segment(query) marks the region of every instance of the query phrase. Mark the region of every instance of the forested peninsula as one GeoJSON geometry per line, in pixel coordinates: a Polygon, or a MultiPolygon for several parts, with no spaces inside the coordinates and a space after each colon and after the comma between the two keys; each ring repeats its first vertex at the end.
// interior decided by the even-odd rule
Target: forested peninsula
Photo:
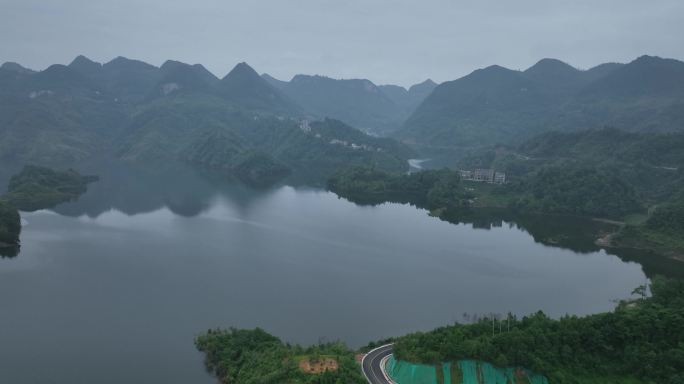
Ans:
{"type": "Polygon", "coordinates": [[[97,176],[83,176],[74,170],[58,171],[43,167],[29,165],[24,167],[21,171],[10,179],[6,193],[0,196],[0,254],[7,256],[16,256],[20,242],[21,222],[19,211],[32,211],[51,208],[61,203],[74,200],[87,191],[88,184],[97,180],[97,176]]]}
{"type": "Polygon", "coordinates": [[[410,174],[391,173],[371,167],[355,167],[342,170],[328,180],[328,188],[340,196],[360,204],[377,204],[387,201],[408,203],[430,210],[431,214],[455,223],[470,210],[480,208],[502,208],[523,213],[561,214],[608,220],[620,227],[611,235],[600,234],[600,246],[632,248],[651,251],[684,261],[684,193],[684,155],[681,148],[684,143],[684,134],[627,133],[610,128],[569,133],[550,132],[535,137],[517,147],[496,146],[489,149],[479,149],[463,156],[450,169],[421,171],[410,174]],[[493,184],[460,179],[460,171],[481,169],[506,173],[506,183],[493,184]]]}
{"type": "Polygon", "coordinates": [[[205,364],[207,369],[217,376],[222,383],[301,384],[361,384],[366,383],[354,358],[354,352],[341,343],[324,343],[308,347],[286,344],[276,337],[258,328],[251,330],[232,329],[223,329],[209,330],[195,339],[196,348],[205,353],[205,364]]]}

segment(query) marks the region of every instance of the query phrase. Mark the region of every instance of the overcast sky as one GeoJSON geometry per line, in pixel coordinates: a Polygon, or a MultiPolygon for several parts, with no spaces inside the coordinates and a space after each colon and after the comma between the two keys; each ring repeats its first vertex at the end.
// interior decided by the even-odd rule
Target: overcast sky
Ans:
{"type": "Polygon", "coordinates": [[[15,61],[34,69],[43,69],[53,63],[69,63],[78,53],[100,62],[106,62],[117,56],[133,57],[159,66],[167,59],[203,64],[221,78],[238,62],[246,61],[257,70],[287,80],[297,73],[318,74],[339,78],[367,78],[379,84],[390,83],[408,85],[430,78],[439,81],[455,79],[481,67],[498,64],[514,69],[524,69],[544,57],[558,58],[580,68],[586,68],[607,61],[627,62],[643,54],[684,59],[684,0],[472,0],[152,0],[0,0],[0,62],[15,61]]]}

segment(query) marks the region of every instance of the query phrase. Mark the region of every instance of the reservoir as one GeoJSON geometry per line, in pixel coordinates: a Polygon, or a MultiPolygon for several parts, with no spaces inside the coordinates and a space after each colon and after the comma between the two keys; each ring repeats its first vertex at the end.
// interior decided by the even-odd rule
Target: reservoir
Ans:
{"type": "Polygon", "coordinates": [[[599,250],[591,241],[579,241],[566,234],[587,226],[573,219],[546,217],[517,221],[516,217],[488,217],[456,223],[444,222],[413,206],[394,204],[359,206],[321,189],[283,185],[261,191],[187,170],[162,172],[121,170],[103,175],[80,200],[49,210],[23,214],[22,250],[17,257],[0,259],[0,383],[216,383],[204,370],[201,354],[194,349],[193,337],[206,329],[219,327],[262,328],[286,341],[307,344],[341,339],[354,348],[374,340],[432,328],[481,315],[514,313],[520,316],[541,310],[554,317],[570,314],[581,315],[612,310],[615,300],[628,298],[632,289],[648,281],[642,265],[599,250]]]}

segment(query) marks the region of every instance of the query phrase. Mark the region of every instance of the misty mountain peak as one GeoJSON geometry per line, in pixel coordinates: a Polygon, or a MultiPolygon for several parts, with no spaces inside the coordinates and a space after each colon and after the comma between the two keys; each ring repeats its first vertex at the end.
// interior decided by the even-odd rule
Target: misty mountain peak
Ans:
{"type": "Polygon", "coordinates": [[[277,111],[278,113],[295,114],[301,113],[299,107],[286,97],[279,89],[272,85],[245,62],[241,62],[234,67],[218,84],[217,89],[219,95],[249,109],[256,110],[264,110],[277,111]]]}
{"type": "Polygon", "coordinates": [[[88,74],[93,73],[98,71],[102,69],[102,64],[96,62],[91,60],[83,55],[79,55],[67,66],[79,72],[88,74]]]}
{"type": "Polygon", "coordinates": [[[684,70],[684,62],[678,60],[658,57],[659,56],[653,56],[643,55],[621,68],[625,71],[648,71],[661,76],[659,77],[672,76],[680,80],[684,70]]]}
{"type": "Polygon", "coordinates": [[[571,74],[576,74],[580,72],[579,70],[564,62],[560,60],[551,58],[544,58],[537,62],[536,64],[524,71],[527,75],[534,76],[553,76],[571,74]]]}
{"type": "Polygon", "coordinates": [[[85,65],[102,65],[90,59],[83,55],[79,55],[68,65],[70,66],[85,65]]]}
{"type": "Polygon", "coordinates": [[[177,61],[172,60],[167,60],[159,69],[163,76],[153,92],[153,96],[163,95],[167,95],[173,92],[181,89],[193,91],[208,91],[210,87],[218,82],[217,78],[203,66],[198,64],[192,65],[177,61]]]}
{"type": "Polygon", "coordinates": [[[668,60],[657,56],[646,55],[642,55],[634,60],[632,63],[637,64],[649,64],[667,61],[668,60]]]}
{"type": "Polygon", "coordinates": [[[292,78],[290,82],[293,83],[303,83],[307,82],[326,81],[335,81],[335,80],[326,76],[317,75],[313,75],[297,74],[292,78]]]}
{"type": "Polygon", "coordinates": [[[14,72],[23,74],[27,74],[36,73],[33,70],[26,68],[15,62],[4,62],[0,68],[0,69],[14,72]]]}
{"type": "Polygon", "coordinates": [[[433,81],[434,80],[428,79],[420,83],[416,84],[415,84],[410,87],[408,91],[411,93],[420,92],[431,92],[438,84],[433,81]]]}
{"type": "Polygon", "coordinates": [[[537,82],[562,84],[565,85],[575,83],[582,74],[582,72],[574,67],[560,60],[549,58],[544,58],[523,72],[527,77],[537,82]]]}
{"type": "Polygon", "coordinates": [[[193,65],[173,60],[167,60],[162,65],[160,69],[163,74],[168,75],[175,73],[179,73],[183,72],[188,73],[193,73],[199,76],[205,80],[211,83],[219,80],[209,71],[201,64],[193,64],[193,65]]]}
{"type": "Polygon", "coordinates": [[[476,70],[471,74],[486,75],[508,75],[517,72],[517,71],[512,70],[499,65],[491,65],[481,69],[476,70]]]}
{"type": "Polygon", "coordinates": [[[167,60],[161,65],[160,69],[164,72],[167,73],[174,70],[185,67],[190,67],[190,65],[179,61],[173,60],[167,60]]]}
{"type": "Polygon", "coordinates": [[[237,78],[246,79],[256,79],[254,78],[262,79],[255,70],[245,62],[239,62],[224,78],[224,80],[229,79],[239,79],[237,78]]]}
{"type": "Polygon", "coordinates": [[[31,84],[32,88],[53,90],[58,89],[74,89],[88,86],[86,79],[81,73],[68,66],[60,64],[55,64],[50,66],[46,69],[37,73],[36,75],[31,77],[31,84]]]}
{"type": "Polygon", "coordinates": [[[511,82],[518,83],[521,79],[520,72],[516,71],[497,65],[492,65],[485,68],[475,70],[470,74],[454,81],[460,83],[466,82],[471,83],[475,86],[481,86],[485,87],[494,86],[499,86],[511,82]]]}
{"type": "Polygon", "coordinates": [[[122,70],[153,70],[158,68],[142,61],[130,59],[122,56],[118,56],[118,57],[103,65],[103,67],[111,69],[122,70]]]}

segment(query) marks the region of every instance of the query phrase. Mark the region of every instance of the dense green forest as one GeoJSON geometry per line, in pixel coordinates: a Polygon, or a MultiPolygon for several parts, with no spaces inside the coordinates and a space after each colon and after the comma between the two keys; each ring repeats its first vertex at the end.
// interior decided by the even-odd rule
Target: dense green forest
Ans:
{"type": "Polygon", "coordinates": [[[521,180],[509,184],[489,187],[486,196],[480,192],[484,189],[472,182],[461,182],[458,172],[446,169],[424,171],[408,174],[393,174],[366,167],[356,167],[339,172],[328,181],[328,189],[354,202],[375,204],[387,201],[409,203],[443,214],[450,210],[472,207],[505,207],[527,212],[582,215],[594,217],[619,218],[626,214],[640,212],[642,208],[639,198],[630,186],[612,175],[603,173],[590,168],[577,167],[545,167],[521,180]]]}
{"type": "Polygon", "coordinates": [[[654,207],[648,218],[645,222],[638,224],[628,224],[619,232],[612,237],[611,241],[613,246],[618,246],[642,249],[652,249],[676,259],[684,261],[684,194],[661,205],[654,207]]]}
{"type": "Polygon", "coordinates": [[[10,203],[21,211],[33,211],[53,207],[60,203],[74,200],[87,191],[88,184],[97,180],[96,176],[83,176],[73,170],[69,170],[62,172],[38,166],[25,166],[22,171],[11,178],[8,187],[7,193],[3,195],[2,199],[10,203]]]}
{"type": "MultiPolygon", "coordinates": [[[[400,360],[429,364],[468,359],[488,361],[500,367],[524,367],[546,375],[552,383],[649,383],[680,384],[684,380],[684,281],[654,278],[650,286],[639,287],[631,294],[637,298],[621,301],[614,311],[582,317],[566,315],[556,321],[539,312],[519,319],[515,315],[474,317],[471,324],[457,324],[439,328],[429,332],[420,332],[393,339],[395,356],[400,360]]],[[[364,383],[354,353],[342,344],[334,343],[304,347],[287,344],[260,329],[240,330],[231,328],[227,330],[209,330],[195,339],[197,349],[205,353],[205,366],[224,383],[364,383]],[[332,360],[336,369],[316,373],[307,372],[305,367],[317,365],[330,366],[332,360]]],[[[367,349],[377,344],[368,344],[367,349]]]]}
{"type": "Polygon", "coordinates": [[[20,241],[19,237],[21,232],[21,220],[18,210],[31,211],[41,209],[50,208],[60,203],[76,199],[87,190],[88,183],[95,181],[97,177],[83,176],[72,170],[61,172],[37,166],[25,166],[22,171],[11,178],[6,193],[0,196],[0,256],[16,256],[20,241]]]}
{"type": "Polygon", "coordinates": [[[443,148],[475,148],[499,144],[512,145],[519,144],[536,135],[551,130],[575,131],[580,129],[599,128],[607,125],[633,132],[681,132],[684,121],[682,98],[684,94],[684,62],[649,56],[642,56],[627,64],[605,64],[586,70],[580,70],[558,60],[544,59],[524,71],[513,70],[494,65],[473,72],[459,79],[442,83],[422,103],[395,134],[399,138],[415,145],[428,155],[443,148]]]}
{"type": "MultiPolygon", "coordinates": [[[[339,172],[328,181],[328,188],[339,195],[359,204],[377,204],[388,201],[412,204],[430,210],[432,214],[450,222],[463,222],[473,215],[467,208],[506,208],[522,214],[544,213],[585,216],[626,222],[614,234],[603,238],[602,243],[606,246],[647,250],[676,259],[684,259],[684,230],[680,227],[684,220],[684,199],[680,193],[684,185],[684,134],[643,134],[624,132],[611,128],[571,133],[550,132],[533,138],[516,149],[501,147],[475,152],[463,158],[457,166],[462,169],[491,168],[506,172],[509,182],[504,185],[490,185],[459,180],[455,170],[426,171],[409,174],[394,174],[371,168],[358,167],[339,172]],[[431,191],[432,185],[449,187],[431,191]]],[[[602,230],[589,237],[606,236],[602,230]]]]}
{"type": "Polygon", "coordinates": [[[334,79],[322,76],[295,75],[290,81],[281,81],[264,74],[263,78],[280,90],[304,108],[306,112],[315,116],[335,118],[366,132],[377,134],[388,133],[396,129],[417,106],[437,85],[430,80],[412,87],[408,90],[398,86],[378,86],[365,79],[334,79]]]}
{"type": "Polygon", "coordinates": [[[341,343],[322,344],[304,348],[297,345],[285,344],[279,339],[258,328],[253,330],[230,329],[226,330],[209,330],[196,338],[195,343],[198,349],[205,354],[206,368],[216,375],[222,383],[249,384],[255,383],[268,384],[351,384],[356,383],[361,384],[366,382],[354,358],[354,353],[341,343]],[[319,364],[336,367],[317,373],[306,371],[307,368],[319,364]]]}
{"type": "MultiPolygon", "coordinates": [[[[396,137],[427,153],[436,150],[456,153],[467,147],[484,148],[498,143],[512,145],[552,129],[572,131],[609,125],[631,132],[676,132],[681,130],[684,63],[674,60],[643,56],[627,64],[604,64],[583,72],[557,60],[545,59],[523,72],[492,66],[438,86],[429,81],[406,90],[396,86],[376,86],[366,80],[335,80],[317,76],[299,76],[287,83],[259,74],[243,62],[219,80],[202,66],[169,61],[160,67],[120,57],[102,65],[80,56],[68,65],[54,65],[37,73],[15,64],[0,66],[0,161],[66,166],[104,154],[140,162],[175,159],[231,171],[236,165],[231,154],[236,150],[261,152],[295,171],[312,169],[323,179],[353,159],[352,164],[375,164],[395,171],[408,152],[397,143],[386,141],[381,147],[377,139],[359,132],[353,142],[343,138],[345,128],[328,138],[298,126],[304,121],[335,116],[358,127],[387,132],[399,126],[409,110],[416,109],[396,137]],[[219,141],[207,146],[207,137],[220,137],[219,141]],[[361,148],[376,149],[374,154],[361,148]]],[[[652,172],[634,174],[649,182],[663,179],[669,165],[664,161],[652,172]]]]}
{"type": "Polygon", "coordinates": [[[19,243],[19,237],[21,230],[21,226],[20,217],[17,209],[10,204],[0,199],[0,254],[3,254],[2,249],[7,249],[16,247],[19,243]]]}
{"type": "MultiPolygon", "coordinates": [[[[534,137],[516,148],[499,146],[473,152],[458,161],[456,166],[463,169],[478,168],[493,168],[506,172],[513,188],[519,191],[561,190],[551,185],[563,186],[568,198],[575,194],[574,203],[567,208],[577,207],[586,211],[590,206],[595,215],[618,218],[629,211],[649,213],[644,224],[630,219],[622,230],[611,238],[612,245],[625,247],[655,250],[679,259],[684,253],[683,232],[680,227],[682,199],[681,193],[684,185],[684,133],[631,133],[609,128],[569,133],[551,132],[534,137]],[[599,178],[599,182],[592,186],[577,176],[599,178]],[[600,188],[607,190],[606,194],[593,194],[585,189],[600,188]]],[[[522,208],[541,203],[524,199],[516,203],[522,208]]]]}
{"type": "Polygon", "coordinates": [[[389,201],[394,202],[407,203],[438,212],[468,207],[468,196],[460,184],[460,178],[458,173],[445,169],[441,170],[431,170],[408,174],[396,174],[383,171],[370,167],[359,166],[346,169],[337,173],[328,180],[328,188],[339,195],[359,204],[377,204],[389,201]]]}
{"type": "Polygon", "coordinates": [[[338,169],[348,165],[361,164],[372,164],[385,170],[402,171],[408,168],[406,161],[412,154],[411,150],[392,139],[372,137],[339,121],[328,119],[310,122],[303,120],[285,118],[237,109],[224,99],[210,95],[184,94],[180,93],[152,102],[139,110],[133,117],[129,126],[118,139],[117,156],[127,161],[139,163],[149,163],[177,159],[201,167],[215,170],[243,178],[247,175],[260,175],[259,180],[248,177],[253,184],[267,184],[266,181],[276,181],[289,173],[307,173],[314,179],[323,180],[338,169]],[[252,156],[258,153],[260,161],[253,161],[252,156]],[[253,173],[249,166],[255,166],[253,173]]]}
{"type": "MultiPolygon", "coordinates": [[[[633,382],[675,384],[684,383],[684,286],[684,280],[653,279],[650,289],[652,296],[621,302],[613,312],[580,317],[567,315],[558,320],[551,319],[541,312],[519,319],[511,315],[499,318],[486,317],[467,325],[456,324],[425,333],[415,333],[397,339],[394,348],[397,358],[413,362],[434,363],[464,359],[477,359],[491,362],[499,366],[522,366],[544,374],[554,383],[618,383],[633,382]]],[[[635,289],[637,295],[646,294],[646,287],[635,289]]]]}
{"type": "Polygon", "coordinates": [[[649,203],[659,203],[676,195],[684,186],[684,142],[684,134],[629,133],[613,128],[603,128],[596,130],[588,130],[570,133],[552,132],[539,135],[516,147],[497,146],[473,151],[455,163],[455,167],[463,169],[480,168],[492,168],[506,172],[509,179],[514,181],[522,179],[544,167],[576,167],[593,168],[602,173],[614,176],[630,186],[649,203]]]}
{"type": "Polygon", "coordinates": [[[569,166],[555,166],[543,168],[529,176],[502,188],[508,188],[516,197],[512,199],[511,206],[517,209],[553,213],[584,215],[596,217],[621,219],[626,214],[641,212],[643,208],[636,192],[630,185],[611,173],[600,171],[594,168],[569,166]]]}
{"type": "MultiPolygon", "coordinates": [[[[370,164],[387,170],[400,171],[408,168],[406,161],[412,153],[406,146],[392,139],[374,137],[340,122],[307,112],[277,87],[270,84],[245,63],[240,63],[221,80],[201,66],[168,61],[159,67],[121,57],[103,65],[80,56],[67,66],[54,65],[41,72],[24,70],[18,65],[0,67],[0,160],[15,164],[33,164],[68,167],[87,160],[111,157],[138,164],[162,164],[171,161],[183,161],[199,167],[208,168],[243,179],[251,184],[264,185],[276,182],[291,173],[306,172],[319,185],[332,173],[345,165],[370,164]]],[[[380,99],[393,103],[386,97],[379,95],[380,99]]]]}

